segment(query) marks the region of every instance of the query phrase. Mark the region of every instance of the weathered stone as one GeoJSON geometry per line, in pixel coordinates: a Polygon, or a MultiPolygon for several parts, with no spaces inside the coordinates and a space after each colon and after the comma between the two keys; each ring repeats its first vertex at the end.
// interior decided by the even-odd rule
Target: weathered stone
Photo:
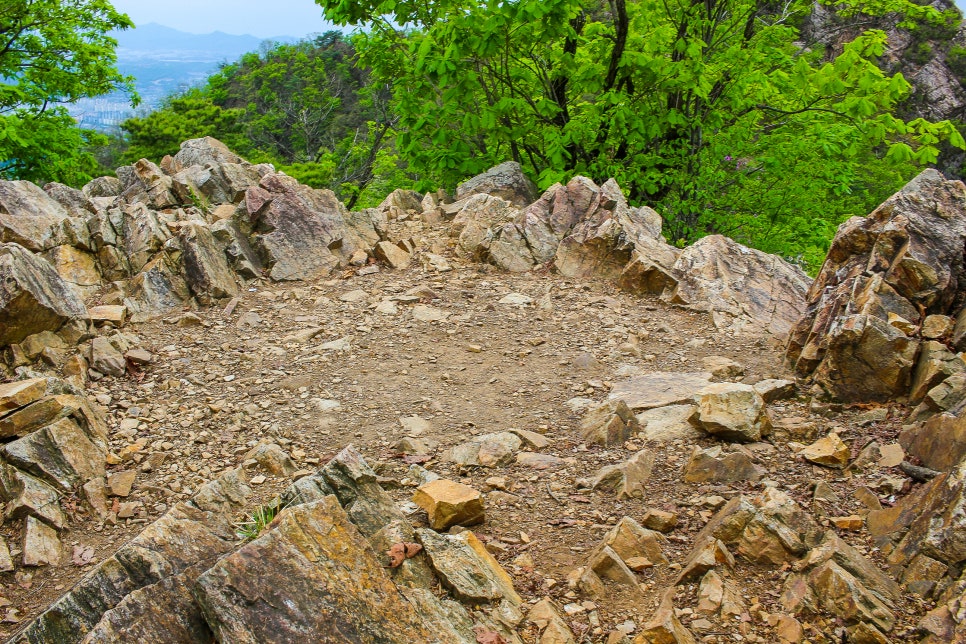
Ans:
{"type": "Polygon", "coordinates": [[[307,637],[315,641],[350,641],[366,639],[389,642],[418,641],[434,642],[438,640],[400,595],[363,537],[351,523],[335,498],[330,496],[320,501],[283,510],[277,518],[275,528],[222,560],[198,578],[194,594],[217,640],[250,643],[307,637]]]}
{"type": "Polygon", "coordinates": [[[940,471],[948,471],[955,467],[966,458],[966,414],[956,415],[945,413],[928,419],[924,422],[904,430],[899,437],[900,444],[910,454],[920,459],[925,467],[940,471]]]}
{"type": "Polygon", "coordinates": [[[212,137],[205,137],[183,141],[178,152],[173,158],[178,167],[184,168],[194,166],[218,165],[226,163],[238,164],[243,163],[243,159],[234,153],[223,143],[212,137]]]}
{"type": "Polygon", "coordinates": [[[127,307],[120,305],[102,305],[89,308],[89,313],[91,321],[98,326],[104,323],[108,322],[118,328],[122,327],[126,321],[127,317],[127,307]]]}
{"type": "Polygon", "coordinates": [[[612,551],[624,562],[637,558],[645,558],[654,565],[668,563],[663,553],[663,549],[667,542],[667,538],[657,532],[643,528],[634,519],[625,516],[607,533],[588,559],[593,560],[596,552],[608,548],[612,551]]]}
{"type": "Polygon", "coordinates": [[[708,539],[703,542],[698,542],[682,568],[674,584],[679,585],[686,581],[704,576],[708,572],[721,565],[725,566],[730,569],[735,566],[735,559],[723,542],[718,539],[708,539]]]}
{"type": "Polygon", "coordinates": [[[166,253],[160,253],[145,265],[142,269],[128,284],[128,297],[123,300],[134,320],[140,321],[156,315],[180,308],[190,301],[191,294],[181,274],[179,265],[166,253]]]}
{"type": "Polygon", "coordinates": [[[112,496],[125,497],[129,496],[137,474],[135,470],[127,470],[109,474],[107,483],[112,496]]]}
{"type": "Polygon", "coordinates": [[[42,252],[65,242],[62,223],[69,217],[67,210],[44,192],[41,188],[28,181],[0,181],[0,243],[16,243],[31,251],[42,252]]]}
{"type": "Polygon", "coordinates": [[[256,446],[245,455],[245,461],[253,460],[265,471],[277,476],[291,476],[297,469],[288,454],[278,445],[274,443],[267,443],[256,446]]]}
{"type": "Polygon", "coordinates": [[[910,404],[914,405],[923,401],[929,391],[954,374],[966,372],[966,362],[951,352],[942,344],[936,341],[926,341],[921,344],[919,356],[912,374],[909,395],[910,404]]]}
{"type": "Polygon", "coordinates": [[[809,279],[802,271],[778,257],[745,247],[721,235],[710,235],[683,250],[673,268],[679,282],[661,297],[668,302],[686,305],[694,309],[712,312],[716,326],[721,329],[748,327],[766,332],[783,339],[798,321],[805,309],[805,296],[809,286],[809,279]]]}
{"type": "Polygon", "coordinates": [[[888,322],[890,313],[917,324],[921,312],[952,316],[966,277],[961,249],[966,238],[966,218],[960,217],[965,190],[962,183],[946,180],[936,170],[926,170],[865,218],[853,218],[840,226],[823,266],[808,294],[807,311],[790,336],[787,357],[801,375],[809,375],[832,396],[843,401],[885,401],[907,394],[910,373],[918,342],[888,322]]]}
{"type": "Polygon", "coordinates": [[[6,502],[4,518],[15,519],[32,516],[57,529],[63,529],[68,522],[60,504],[60,495],[56,490],[39,479],[8,465],[1,465],[0,470],[0,492],[6,502]]]}
{"type": "Polygon", "coordinates": [[[765,403],[769,403],[793,397],[797,389],[796,385],[793,381],[777,379],[768,379],[755,383],[753,386],[754,390],[761,395],[765,403]]]}
{"type": "Polygon", "coordinates": [[[515,452],[522,446],[522,440],[513,432],[498,432],[478,436],[447,451],[442,455],[444,460],[462,465],[492,467],[504,465],[511,461],[515,452]]]}
{"type": "Polygon", "coordinates": [[[697,426],[694,421],[697,410],[697,405],[670,405],[647,410],[637,414],[636,418],[642,429],[638,434],[647,440],[662,442],[693,439],[706,435],[697,426]]]}
{"type": "Polygon", "coordinates": [[[104,476],[106,451],[103,444],[94,443],[72,418],[62,418],[51,424],[4,446],[3,451],[8,461],[67,492],[91,479],[104,476]]]}
{"type": "Polygon", "coordinates": [[[710,384],[711,373],[654,372],[615,383],[608,397],[609,400],[622,400],[634,412],[672,405],[682,405],[692,403],[696,394],[710,384]]]}
{"type": "Polygon", "coordinates": [[[801,557],[821,539],[822,531],[809,514],[802,509],[791,497],[776,488],[766,488],[764,492],[753,499],[743,496],[734,497],[711,519],[694,539],[695,544],[714,538],[719,539],[739,555],[756,562],[779,564],[801,557]]]}
{"type": "Polygon", "coordinates": [[[822,607],[849,622],[863,621],[870,622],[882,630],[887,631],[891,630],[895,623],[895,616],[883,602],[873,595],[850,573],[833,561],[829,560],[809,572],[808,578],[822,607]]]}
{"type": "Polygon", "coordinates": [[[675,512],[670,512],[649,508],[645,512],[645,513],[640,523],[646,528],[664,533],[672,531],[678,525],[678,516],[675,512]]]}
{"type": "Polygon", "coordinates": [[[59,245],[45,252],[43,256],[53,267],[63,280],[73,286],[75,290],[86,297],[92,295],[101,285],[103,280],[94,255],[69,245],[59,245]]]}
{"type": "Polygon", "coordinates": [[[462,601],[473,603],[495,603],[505,599],[519,606],[523,601],[513,588],[512,580],[471,531],[467,531],[456,535],[439,534],[430,530],[417,529],[416,534],[442,583],[454,596],[462,601]]]}
{"type": "Polygon", "coordinates": [[[619,399],[615,401],[609,401],[589,410],[581,422],[581,433],[585,442],[608,447],[621,444],[640,430],[637,420],[625,402],[619,399]]]}
{"type": "Polygon", "coordinates": [[[197,223],[190,223],[182,229],[181,240],[183,251],[182,258],[185,281],[191,291],[201,304],[210,305],[213,300],[233,297],[239,290],[238,284],[229,266],[226,256],[208,227],[197,223]]]}
{"type": "Polygon", "coordinates": [[[405,269],[409,267],[411,262],[411,254],[392,242],[386,241],[381,241],[376,244],[373,250],[375,257],[386,264],[391,268],[396,269],[405,269]]]}
{"type": "Polygon", "coordinates": [[[921,331],[920,332],[923,338],[935,340],[946,338],[952,333],[954,325],[954,320],[950,317],[946,315],[928,315],[922,323],[921,331]]]}
{"type": "Polygon", "coordinates": [[[0,384],[0,417],[42,398],[47,390],[47,378],[33,378],[13,382],[0,384]]]}
{"type": "Polygon", "coordinates": [[[616,465],[604,466],[587,485],[592,489],[597,490],[601,489],[614,491],[619,499],[645,496],[645,487],[650,479],[654,463],[654,454],[649,450],[641,450],[625,462],[616,465]]]}
{"type": "Polygon", "coordinates": [[[681,624],[676,615],[673,604],[675,588],[671,587],[663,594],[661,602],[658,608],[649,620],[641,628],[641,632],[633,639],[633,644],[697,644],[697,641],[689,630],[681,624]]]}
{"type": "Polygon", "coordinates": [[[62,546],[55,529],[49,526],[32,516],[28,516],[25,521],[25,526],[23,548],[23,565],[28,566],[44,566],[49,565],[56,566],[60,565],[62,558],[62,546]]]}
{"type": "Polygon", "coordinates": [[[103,374],[111,376],[122,376],[126,373],[127,367],[124,357],[112,344],[108,338],[101,336],[92,339],[88,359],[92,368],[103,374]]]}
{"type": "Polygon", "coordinates": [[[685,469],[684,480],[690,483],[703,483],[710,482],[726,484],[744,480],[757,481],[765,474],[764,470],[756,466],[749,455],[742,451],[736,451],[725,454],[720,446],[704,449],[695,446],[692,452],[691,458],[685,469]]]}
{"type": "Polygon", "coordinates": [[[492,168],[484,173],[476,176],[458,186],[456,198],[461,200],[476,194],[485,194],[499,197],[519,206],[526,206],[537,199],[537,190],[535,184],[523,173],[519,164],[515,162],[506,162],[492,168]]]}
{"type": "Polygon", "coordinates": [[[118,178],[111,176],[104,176],[93,179],[82,188],[82,192],[90,198],[103,197],[114,197],[119,195],[123,191],[123,186],[118,178]]]}
{"type": "Polygon", "coordinates": [[[764,400],[751,386],[738,383],[717,383],[705,387],[695,397],[698,406],[697,421],[701,427],[713,435],[729,440],[752,442],[758,441],[770,432],[770,423],[764,411],[764,400]]]}
{"type": "Polygon", "coordinates": [[[799,453],[803,458],[813,463],[830,467],[843,468],[849,463],[850,449],[836,433],[830,433],[829,435],[802,449],[799,453]]]}
{"type": "Polygon", "coordinates": [[[56,395],[44,398],[5,416],[0,419],[0,437],[22,436],[81,410],[85,405],[83,399],[69,395],[56,395]]]}
{"type": "Polygon", "coordinates": [[[660,240],[654,239],[643,238],[636,240],[634,248],[618,279],[618,285],[622,290],[639,295],[648,294],[660,294],[677,286],[677,279],[673,267],[678,258],[680,251],[660,240]]]}
{"type": "Polygon", "coordinates": [[[19,342],[28,336],[43,331],[57,331],[69,320],[88,320],[87,310],[75,290],[59,276],[52,266],[17,244],[0,244],[0,346],[19,342]]]}
{"type": "Polygon", "coordinates": [[[539,634],[536,644],[576,644],[571,631],[550,598],[544,598],[532,606],[526,618],[537,627],[539,634]]]}
{"type": "Polygon", "coordinates": [[[432,529],[444,530],[454,525],[470,526],[484,521],[484,509],[482,496],[477,490],[462,484],[444,479],[437,479],[419,487],[413,497],[413,502],[427,512],[432,529]]]}

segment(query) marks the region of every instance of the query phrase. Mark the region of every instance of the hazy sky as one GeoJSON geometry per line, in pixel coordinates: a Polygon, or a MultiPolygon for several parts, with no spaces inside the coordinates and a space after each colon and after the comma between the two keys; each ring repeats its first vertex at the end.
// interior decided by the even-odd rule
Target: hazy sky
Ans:
{"type": "Polygon", "coordinates": [[[239,35],[249,34],[262,38],[277,36],[301,37],[310,33],[323,32],[333,27],[322,19],[322,9],[311,0],[164,0],[160,2],[153,0],[111,0],[115,8],[129,15],[136,24],[156,23],[190,33],[207,33],[218,31],[239,35]]]}

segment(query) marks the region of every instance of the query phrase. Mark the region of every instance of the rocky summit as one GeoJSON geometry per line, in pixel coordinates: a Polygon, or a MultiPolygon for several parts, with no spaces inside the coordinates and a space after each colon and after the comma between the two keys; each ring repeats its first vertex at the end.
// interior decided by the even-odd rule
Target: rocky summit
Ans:
{"type": "Polygon", "coordinates": [[[352,642],[470,644],[869,643],[966,641],[966,357],[966,186],[928,170],[868,216],[843,223],[815,280],[783,260],[712,235],[683,250],[664,243],[658,212],[628,204],[618,183],[578,177],[540,193],[515,163],[505,163],[460,185],[455,195],[395,191],[377,208],[349,212],[330,191],[312,189],[266,165],[252,165],[208,137],[185,142],[176,156],[138,162],[83,188],[0,181],[0,494],[5,502],[0,539],[0,633],[11,642],[352,642]]]}

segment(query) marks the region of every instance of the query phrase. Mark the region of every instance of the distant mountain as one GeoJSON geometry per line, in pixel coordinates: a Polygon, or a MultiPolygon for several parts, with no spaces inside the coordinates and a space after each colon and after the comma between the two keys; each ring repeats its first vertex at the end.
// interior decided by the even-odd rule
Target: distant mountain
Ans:
{"type": "MultiPolygon", "coordinates": [[[[114,32],[110,35],[118,40],[118,68],[123,73],[135,77],[137,90],[142,102],[139,111],[154,109],[165,98],[175,92],[202,82],[222,64],[233,62],[246,53],[256,50],[266,41],[250,35],[237,36],[219,32],[199,35],[184,32],[154,23],[149,23],[130,30],[114,32]]],[[[83,127],[110,132],[122,121],[134,114],[126,95],[116,93],[102,97],[82,100],[70,107],[70,111],[83,127]]],[[[294,42],[299,40],[285,35],[266,40],[280,42],[294,42]]]]}

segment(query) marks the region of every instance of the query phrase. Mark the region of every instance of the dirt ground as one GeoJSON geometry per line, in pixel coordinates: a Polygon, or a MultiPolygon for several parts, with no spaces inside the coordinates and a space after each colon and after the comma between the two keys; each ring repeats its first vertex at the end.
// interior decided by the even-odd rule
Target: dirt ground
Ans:
{"type": "MultiPolygon", "coordinates": [[[[141,373],[91,383],[88,391],[108,412],[113,454],[141,441],[134,460],[110,466],[111,471],[138,469],[129,502],[137,503],[133,517],[104,525],[77,509],[65,542],[68,549],[93,547],[90,563],[0,575],[8,620],[0,628],[5,637],[43,610],[86,572],[203,483],[242,463],[247,452],[262,439],[281,444],[300,468],[312,470],[350,443],[360,450],[385,478],[392,496],[401,503],[411,499],[409,466],[393,446],[405,435],[400,417],[419,416],[431,424],[423,437],[440,443],[435,457],[421,466],[484,491],[489,477],[505,477],[505,491],[488,492],[486,522],[474,529],[509,572],[526,600],[552,596],[565,605],[574,633],[601,643],[618,624],[646,621],[688,554],[693,537],[726,498],[762,490],[762,484],[700,485],[682,482],[682,472],[694,447],[717,444],[712,438],[663,444],[634,441],[612,450],[584,445],[579,429],[581,416],[564,403],[578,396],[603,401],[612,384],[632,374],[653,371],[702,371],[704,356],[726,356],[745,366],[744,383],[785,376],[780,348],[772,341],[717,332],[709,316],[619,292],[610,283],[570,281],[550,273],[507,274],[450,257],[454,270],[438,274],[419,267],[358,276],[351,272],[321,283],[253,284],[228,314],[223,307],[194,312],[198,316],[175,324],[178,314],[126,327],[157,359],[141,373]],[[600,606],[569,590],[565,577],[624,515],[639,519],[648,507],[669,510],[681,515],[665,553],[673,566],[658,566],[639,574],[649,591],[643,604],[618,594],[600,606]],[[512,428],[535,431],[553,441],[543,452],[568,460],[560,469],[539,470],[515,464],[496,468],[460,468],[442,461],[441,452],[474,436],[512,428]],[[645,498],[617,501],[612,493],[578,489],[576,480],[592,476],[601,466],[619,463],[645,446],[655,451],[655,467],[645,498]],[[523,306],[499,303],[510,292],[529,296],[534,302],[523,306]],[[429,322],[413,318],[417,313],[445,319],[429,322]],[[358,301],[343,301],[353,291],[365,291],[358,301]],[[342,339],[342,350],[322,346],[342,339]]],[[[807,464],[793,455],[780,431],[770,442],[750,446],[767,476],[820,517],[855,514],[861,506],[851,495],[860,486],[876,487],[885,470],[858,477],[807,464]],[[814,503],[811,491],[816,481],[828,481],[840,500],[814,503]]],[[[746,609],[732,620],[710,619],[713,628],[694,632],[703,642],[777,642],[766,614],[780,612],[779,593],[789,571],[740,562],[734,572],[746,609]]],[[[888,420],[861,427],[858,418],[868,409],[810,409],[806,396],[769,405],[773,418],[805,418],[822,434],[835,427],[857,452],[873,434],[888,443],[897,434],[903,410],[896,408],[888,420]]],[[[893,641],[914,641],[907,632],[928,607],[910,596],[898,609],[893,641]]],[[[697,586],[690,584],[677,594],[683,623],[691,623],[697,586]]],[[[290,478],[270,477],[255,490],[264,503],[292,482],[290,478]]],[[[874,545],[863,530],[839,532],[844,539],[875,559],[874,545]]],[[[838,625],[819,616],[806,625],[806,638],[830,632],[838,625]]],[[[20,536],[9,526],[2,531],[10,544],[19,544],[20,536]]]]}

